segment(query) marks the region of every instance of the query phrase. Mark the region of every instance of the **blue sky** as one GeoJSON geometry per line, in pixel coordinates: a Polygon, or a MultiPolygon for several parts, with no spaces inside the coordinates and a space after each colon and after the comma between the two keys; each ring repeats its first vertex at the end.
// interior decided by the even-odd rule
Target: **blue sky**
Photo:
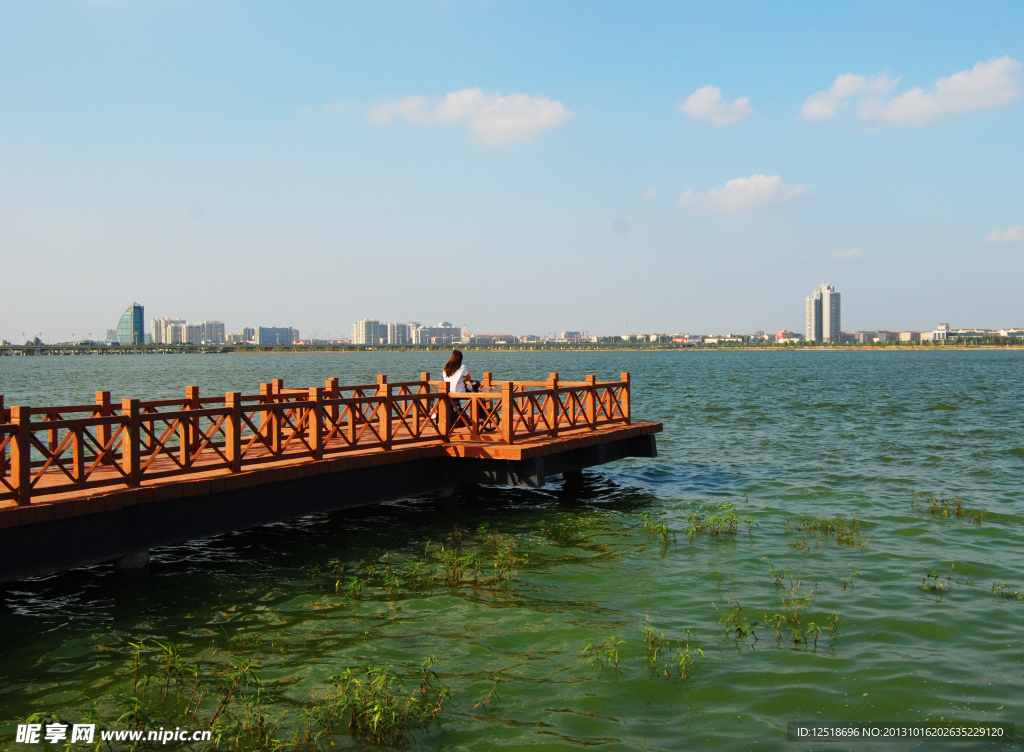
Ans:
{"type": "Polygon", "coordinates": [[[1019,280],[1024,261],[1024,3],[773,3],[412,1],[293,3],[108,0],[0,2],[0,337],[16,341],[40,330],[47,341],[103,334],[134,299],[152,316],[223,320],[231,332],[246,326],[295,326],[305,335],[347,335],[354,319],[452,321],[476,332],[738,332],[802,328],[803,298],[824,281],[842,291],[844,329],[1024,326],[1019,280]]]}

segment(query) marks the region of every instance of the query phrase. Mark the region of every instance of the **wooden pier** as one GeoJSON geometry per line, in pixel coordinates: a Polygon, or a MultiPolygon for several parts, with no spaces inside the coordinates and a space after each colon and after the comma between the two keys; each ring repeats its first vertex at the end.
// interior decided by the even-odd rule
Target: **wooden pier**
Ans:
{"type": "Polygon", "coordinates": [[[629,456],[655,456],[659,424],[631,420],[629,373],[614,381],[599,381],[590,374],[582,381],[564,382],[554,373],[544,382],[499,381],[484,373],[480,392],[448,394],[448,385],[423,373],[418,381],[394,383],[379,375],[375,384],[344,386],[329,378],[322,387],[286,388],[280,379],[262,385],[258,394],[231,393],[213,398],[200,395],[198,387],[188,387],[182,399],[153,400],[123,399],[116,407],[109,392],[96,392],[95,404],[46,407],[5,406],[0,395],[0,582],[107,560],[126,568],[145,567],[149,548],[301,516],[388,500],[433,494],[451,497],[460,484],[477,483],[539,487],[549,478],[629,456]]]}

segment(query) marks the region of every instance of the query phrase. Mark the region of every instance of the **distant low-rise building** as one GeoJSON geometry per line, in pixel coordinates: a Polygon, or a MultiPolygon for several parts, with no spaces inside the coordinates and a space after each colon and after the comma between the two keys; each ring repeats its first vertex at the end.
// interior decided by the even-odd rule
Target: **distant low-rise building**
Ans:
{"type": "Polygon", "coordinates": [[[920,331],[901,331],[898,336],[898,341],[903,342],[920,342],[920,331]]]}
{"type": "Polygon", "coordinates": [[[805,337],[799,333],[787,330],[781,330],[775,333],[775,343],[802,343],[805,337]]]}

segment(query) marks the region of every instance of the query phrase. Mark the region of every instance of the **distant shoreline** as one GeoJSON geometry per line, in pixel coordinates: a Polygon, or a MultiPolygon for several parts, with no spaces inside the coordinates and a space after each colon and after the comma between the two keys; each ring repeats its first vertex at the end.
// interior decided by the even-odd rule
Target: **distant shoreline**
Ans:
{"type": "Polygon", "coordinates": [[[1024,350],[1024,344],[988,344],[973,344],[921,345],[917,344],[893,345],[869,345],[853,344],[802,346],[784,345],[688,345],[684,346],[648,345],[527,345],[505,346],[470,345],[373,347],[361,346],[219,346],[149,346],[131,347],[51,345],[37,346],[0,346],[0,357],[27,357],[87,355],[123,355],[194,354],[217,355],[248,354],[306,354],[345,353],[404,354],[449,352],[454,346],[467,352],[514,353],[535,352],[539,353],[652,352],[775,352],[910,352],[915,351],[938,352],[972,352],[981,351],[1024,350]]]}

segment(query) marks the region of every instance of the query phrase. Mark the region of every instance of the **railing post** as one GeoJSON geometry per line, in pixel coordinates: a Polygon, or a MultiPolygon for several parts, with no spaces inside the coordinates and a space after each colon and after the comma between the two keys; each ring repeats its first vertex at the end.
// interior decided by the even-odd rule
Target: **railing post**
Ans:
{"type": "Polygon", "coordinates": [[[308,410],[307,431],[308,441],[314,460],[319,460],[323,458],[323,438],[324,434],[323,425],[324,408],[323,404],[324,394],[324,387],[310,387],[308,399],[315,404],[308,410]]]}
{"type": "Polygon", "coordinates": [[[392,423],[391,419],[392,397],[392,386],[388,384],[386,375],[378,375],[377,380],[377,395],[383,398],[378,407],[379,427],[379,433],[384,444],[384,449],[390,449],[392,440],[392,423]]]}
{"type": "MultiPolygon", "coordinates": [[[[278,454],[280,449],[280,414],[272,409],[265,409],[260,411],[260,432],[264,437],[267,446],[272,454],[278,454]]],[[[260,392],[262,402],[271,407],[275,404],[274,387],[278,380],[272,383],[261,383],[260,392]]]]}
{"type": "Polygon", "coordinates": [[[31,499],[31,409],[27,406],[11,406],[11,423],[16,426],[18,432],[12,437],[11,448],[11,479],[14,490],[14,497],[17,504],[22,505],[29,504],[31,499]]]}
{"type": "MultiPolygon", "coordinates": [[[[7,470],[7,449],[5,445],[4,449],[0,449],[0,476],[4,475],[7,470]]],[[[9,423],[8,418],[4,406],[4,396],[0,394],[0,425],[9,423]]]]}
{"type": "MultiPolygon", "coordinates": [[[[199,418],[190,418],[189,437],[191,441],[190,450],[190,455],[194,454],[200,443],[199,437],[200,431],[199,418]]],[[[198,386],[186,387],[186,398],[189,404],[188,410],[197,410],[201,409],[199,390],[198,386]]]]}
{"type": "Polygon", "coordinates": [[[481,391],[489,391],[492,385],[492,372],[484,372],[482,376],[481,383],[481,391]]]}
{"type": "Polygon", "coordinates": [[[122,399],[122,415],[128,418],[126,424],[121,427],[122,435],[121,444],[122,456],[122,469],[127,477],[127,483],[129,487],[139,487],[141,478],[140,461],[141,446],[140,441],[140,415],[139,398],[122,399]]]}
{"type": "Polygon", "coordinates": [[[597,424],[597,396],[595,384],[597,380],[593,374],[589,374],[585,376],[586,389],[584,403],[586,421],[590,430],[596,430],[597,424]]]}
{"type": "MultiPolygon", "coordinates": [[[[429,392],[430,388],[429,382],[430,378],[429,372],[420,372],[420,382],[419,393],[429,392]]],[[[2,407],[2,398],[0,398],[0,407],[2,407]]]]}
{"type": "MultiPolygon", "coordinates": [[[[96,413],[98,417],[109,417],[113,415],[110,392],[108,391],[95,391],[95,399],[97,407],[96,413]]],[[[96,431],[97,440],[102,450],[100,454],[105,455],[106,449],[110,443],[111,435],[111,429],[109,424],[98,425],[96,431]]],[[[112,460],[108,456],[103,456],[100,464],[112,464],[112,460]]]]}
{"type": "MultiPolygon", "coordinates": [[[[183,468],[188,468],[192,465],[193,435],[192,425],[193,419],[190,417],[184,417],[179,419],[178,426],[179,454],[179,460],[183,468]]],[[[185,411],[193,410],[193,390],[198,391],[198,387],[190,386],[186,388],[186,398],[185,411]]]]}
{"type": "Polygon", "coordinates": [[[477,398],[467,397],[469,404],[469,411],[470,431],[471,437],[475,439],[479,437],[481,426],[481,412],[480,410],[481,400],[477,398]]]}
{"type": "Polygon", "coordinates": [[[551,426],[552,436],[557,436],[560,407],[560,403],[558,393],[558,383],[559,377],[557,372],[550,374],[547,383],[547,390],[549,390],[549,396],[546,405],[546,420],[549,426],[551,426]]]}
{"type": "Polygon", "coordinates": [[[447,381],[441,383],[441,391],[442,397],[438,403],[438,428],[439,432],[445,441],[449,440],[452,427],[450,398],[449,397],[449,385],[447,381]]]}
{"type": "Polygon", "coordinates": [[[501,404],[501,439],[504,444],[512,444],[514,440],[514,413],[513,409],[514,391],[514,382],[509,381],[506,386],[502,391],[501,404]]]}
{"type": "Polygon", "coordinates": [[[242,462],[241,451],[241,419],[242,409],[240,392],[227,392],[225,396],[225,407],[229,411],[224,423],[225,433],[225,453],[228,463],[229,471],[234,473],[240,471],[242,462]]]}
{"type": "MultiPolygon", "coordinates": [[[[340,398],[339,382],[338,378],[330,378],[325,381],[324,393],[324,398],[328,400],[336,400],[340,398]]],[[[325,414],[330,422],[330,428],[328,432],[337,430],[340,414],[340,406],[336,405],[330,405],[325,407],[325,414]]]]}
{"type": "Polygon", "coordinates": [[[621,372],[621,380],[623,383],[620,400],[621,408],[625,423],[628,424],[631,422],[630,413],[630,373],[626,372],[621,372]]]}

